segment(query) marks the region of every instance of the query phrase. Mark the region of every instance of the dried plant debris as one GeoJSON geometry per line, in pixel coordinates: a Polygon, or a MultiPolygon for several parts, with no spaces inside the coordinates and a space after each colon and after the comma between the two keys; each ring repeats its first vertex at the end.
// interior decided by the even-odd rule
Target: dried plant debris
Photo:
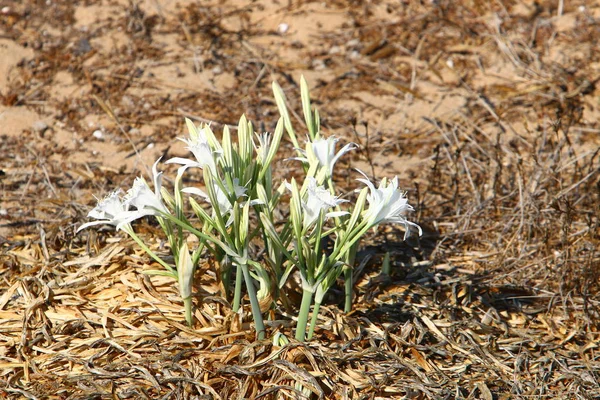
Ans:
{"type": "MultiPolygon", "coordinates": [[[[1,4],[0,76],[0,396],[15,398],[85,399],[90,398],[286,398],[525,399],[534,398],[591,399],[600,397],[599,323],[600,319],[600,114],[598,103],[600,8],[589,2],[344,2],[194,2],[84,1],[41,3],[28,0],[1,4]],[[173,157],[183,150],[169,145],[183,133],[183,115],[213,122],[213,126],[233,125],[242,111],[262,130],[273,131],[278,115],[269,84],[275,78],[289,96],[294,123],[302,124],[298,79],[302,72],[307,77],[326,132],[361,145],[344,167],[340,187],[354,187],[355,166],[375,178],[399,173],[425,235],[419,240],[401,244],[402,232],[382,228],[365,243],[358,259],[355,312],[345,315],[339,305],[342,286],[326,298],[313,342],[276,346],[270,341],[254,341],[247,301],[242,315],[230,312],[209,259],[199,267],[194,295],[195,325],[190,330],[183,320],[176,287],[170,279],[140,273],[158,267],[129,240],[109,229],[78,237],[73,234],[94,201],[92,194],[130,185],[135,169],[146,173],[157,156],[173,157]],[[381,263],[388,252],[391,274],[381,274],[381,263]]],[[[266,323],[269,338],[279,332],[294,337],[285,308],[272,310],[266,323]]],[[[157,227],[141,221],[140,232],[150,238],[157,227]]],[[[283,162],[277,170],[283,176],[296,166],[283,162]]],[[[153,245],[153,250],[167,253],[162,242],[153,245]]]]}

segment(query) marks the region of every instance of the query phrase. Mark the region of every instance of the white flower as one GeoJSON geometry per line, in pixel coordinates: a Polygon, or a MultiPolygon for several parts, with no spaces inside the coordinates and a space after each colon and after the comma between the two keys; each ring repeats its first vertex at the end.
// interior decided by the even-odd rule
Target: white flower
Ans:
{"type": "MultiPolygon", "coordinates": [[[[306,200],[302,201],[303,215],[303,228],[308,228],[315,223],[318,218],[321,211],[327,211],[328,209],[336,207],[347,200],[341,199],[333,195],[323,186],[318,186],[315,177],[307,177],[306,190],[306,200]]],[[[342,211],[326,212],[325,217],[329,218],[348,214],[348,212],[342,211]]]]}
{"type": "Polygon", "coordinates": [[[206,167],[216,176],[216,161],[222,152],[220,149],[212,149],[205,132],[206,127],[197,131],[197,136],[190,139],[179,139],[187,144],[186,149],[190,150],[195,157],[196,161],[191,160],[186,158],[176,157],[170,159],[165,163],[169,164],[174,163],[182,165],[184,169],[192,167],[197,167],[203,169],[206,167]]]}
{"type": "Polygon", "coordinates": [[[153,175],[154,191],[153,193],[144,178],[140,177],[136,178],[132,187],[125,196],[123,201],[125,205],[133,205],[138,211],[147,215],[161,215],[158,211],[166,213],[168,212],[162,201],[160,193],[161,188],[162,172],[157,172],[157,165],[160,160],[160,157],[154,164],[152,169],[153,175]]]}
{"type": "MultiPolygon", "coordinates": [[[[215,189],[217,196],[217,200],[219,209],[222,215],[225,215],[230,212],[233,208],[233,204],[230,200],[231,196],[234,200],[234,201],[245,195],[247,189],[244,187],[239,185],[239,181],[236,177],[233,180],[233,193],[225,193],[219,185],[215,185],[215,189]]],[[[223,184],[226,190],[230,189],[224,181],[223,184]]]]}
{"type": "Polygon", "coordinates": [[[102,200],[98,202],[97,206],[88,213],[88,217],[99,220],[83,224],[78,228],[77,232],[88,227],[96,225],[105,224],[116,226],[117,229],[122,229],[131,222],[142,217],[152,215],[156,216],[161,214],[157,211],[168,212],[161,199],[160,193],[162,173],[157,171],[157,165],[160,160],[160,157],[154,164],[152,169],[153,175],[153,181],[155,190],[153,193],[144,178],[140,177],[135,178],[133,185],[124,196],[120,195],[124,192],[120,189],[111,193],[102,200]],[[134,206],[136,210],[130,210],[130,206],[134,206]]]}
{"type": "MultiPolygon", "coordinates": [[[[225,215],[231,211],[233,207],[228,194],[224,192],[218,184],[214,183],[214,189],[216,194],[218,206],[221,215],[225,215]]],[[[240,197],[245,195],[247,189],[244,187],[239,185],[239,180],[234,177],[233,182],[234,186],[232,195],[234,194],[236,200],[240,197]]],[[[200,189],[192,187],[189,187],[182,189],[182,192],[199,195],[200,196],[210,203],[210,196],[206,193],[200,189]]],[[[228,189],[227,181],[222,182],[224,188],[228,189]]]]}
{"type": "MultiPolygon", "coordinates": [[[[239,185],[239,180],[235,177],[233,180],[233,192],[225,193],[218,184],[214,183],[214,189],[216,196],[218,210],[223,217],[230,213],[233,209],[233,205],[240,197],[245,197],[247,188],[239,185]],[[233,203],[230,199],[231,198],[235,199],[233,203]]],[[[202,197],[214,207],[215,205],[211,203],[210,196],[199,188],[189,187],[182,189],[182,192],[198,195],[202,197]]],[[[257,199],[249,201],[251,206],[259,204],[263,204],[263,202],[257,199]]],[[[230,189],[226,181],[222,181],[223,186],[226,190],[230,190],[230,189]]],[[[233,216],[232,214],[226,224],[228,227],[233,221],[233,216]]],[[[242,207],[244,203],[240,203],[239,206],[242,207]]]]}
{"type": "Polygon", "coordinates": [[[314,162],[318,162],[319,166],[326,169],[328,176],[332,176],[334,165],[341,156],[358,147],[355,143],[350,143],[346,145],[336,154],[336,145],[339,140],[333,136],[326,139],[318,139],[313,142],[308,142],[307,147],[308,162],[311,166],[314,162]]]}
{"type": "Polygon", "coordinates": [[[399,223],[404,225],[406,229],[405,239],[408,235],[410,225],[414,226],[419,229],[419,234],[422,234],[421,228],[415,223],[406,220],[405,215],[407,211],[414,211],[413,207],[408,204],[408,200],[405,192],[398,190],[398,178],[397,176],[388,183],[384,177],[377,189],[367,178],[358,180],[366,184],[369,188],[370,192],[367,196],[369,207],[365,213],[365,217],[369,222],[372,227],[383,222],[399,223]]]}
{"type": "Polygon", "coordinates": [[[120,189],[111,193],[103,199],[99,201],[96,207],[89,212],[87,216],[99,220],[82,224],[77,230],[77,232],[88,227],[97,225],[106,224],[112,225],[119,229],[123,229],[127,225],[134,220],[144,216],[145,214],[138,211],[129,211],[129,205],[122,201],[121,198],[122,191],[120,189]]]}
{"type": "Polygon", "coordinates": [[[160,215],[157,211],[167,212],[167,211],[162,201],[150,188],[144,178],[140,177],[137,177],[134,182],[133,186],[127,192],[123,199],[124,204],[134,206],[139,211],[145,213],[145,215],[160,215]]]}

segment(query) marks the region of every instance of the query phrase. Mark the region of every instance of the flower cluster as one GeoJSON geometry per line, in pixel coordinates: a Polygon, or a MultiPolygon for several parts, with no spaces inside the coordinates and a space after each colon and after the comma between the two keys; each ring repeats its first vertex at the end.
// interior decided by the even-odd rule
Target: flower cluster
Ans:
{"type": "Polygon", "coordinates": [[[383,179],[377,188],[365,175],[357,180],[365,185],[354,202],[342,198],[335,187],[333,176],[335,163],[358,146],[350,142],[337,151],[338,138],[322,136],[318,111],[312,111],[306,83],[302,77],[301,83],[303,108],[308,134],[305,146],[301,148],[289,117],[283,92],[277,84],[272,85],[281,117],[273,134],[255,134],[252,124],[242,115],[237,128],[237,142],[233,141],[229,128],[225,127],[219,142],[208,124],[198,126],[186,119],[189,137],[182,139],[193,158],[173,157],[165,163],[179,165],[172,195],[161,185],[162,172],[157,169],[159,159],[153,166],[153,191],[143,178],[138,177],[126,194],[119,190],[107,195],[87,216],[96,220],[83,224],[78,230],[101,224],[112,225],[130,235],[164,270],[145,271],[149,273],[170,276],[178,282],[188,324],[193,325],[192,306],[194,272],[201,256],[208,252],[217,262],[225,296],[231,300],[234,312],[242,311],[241,302],[244,291],[248,295],[258,337],[265,338],[263,313],[278,302],[286,300],[286,282],[295,270],[299,273],[302,282],[303,298],[299,306],[296,339],[302,341],[312,336],[324,296],[343,273],[346,284],[346,311],[350,309],[352,302],[352,273],[355,254],[361,238],[371,229],[382,223],[398,223],[404,225],[407,236],[412,226],[420,231],[420,227],[406,219],[406,214],[414,209],[408,204],[406,193],[398,189],[398,178],[383,179]],[[291,159],[302,163],[306,175],[300,180],[293,178],[278,185],[273,184],[272,165],[285,129],[298,154],[291,159]],[[136,234],[131,223],[142,217],[155,217],[167,237],[175,265],[170,264],[149,249],[136,234]],[[202,173],[205,188],[183,186],[183,177],[192,168],[202,173]],[[250,244],[261,241],[263,249],[260,261],[250,250],[250,244]],[[195,236],[196,248],[190,249],[189,235],[195,236]],[[327,249],[322,248],[326,238],[332,245],[327,249]],[[278,221],[281,215],[289,216],[285,221],[278,221]],[[310,325],[308,319],[312,306],[313,310],[310,325]]]}

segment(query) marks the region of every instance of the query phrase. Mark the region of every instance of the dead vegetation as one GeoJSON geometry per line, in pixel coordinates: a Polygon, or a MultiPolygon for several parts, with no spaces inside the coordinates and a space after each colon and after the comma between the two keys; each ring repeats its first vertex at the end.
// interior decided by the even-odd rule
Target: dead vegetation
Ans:
{"type": "MultiPolygon", "coordinates": [[[[542,2],[525,5],[515,2],[441,1],[424,7],[412,2],[334,2],[327,8],[320,3],[188,5],[165,9],[141,2],[103,2],[113,12],[83,26],[74,26],[87,6],[99,12],[95,2],[53,3],[41,14],[39,1],[26,1],[3,14],[2,37],[34,49],[34,57],[15,66],[2,96],[3,110],[29,109],[53,121],[47,129],[26,128],[22,134],[1,134],[0,395],[10,398],[258,398],[299,397],[296,382],[309,389],[315,398],[449,398],[518,399],[538,398],[591,399],[600,397],[599,323],[600,319],[600,176],[598,88],[600,9],[581,2],[542,2]],[[363,150],[349,163],[379,177],[399,172],[425,232],[421,239],[400,243],[401,233],[389,227],[373,235],[360,254],[355,312],[344,316],[332,294],[313,342],[282,347],[254,340],[248,313],[242,321],[219,296],[209,259],[198,274],[195,328],[189,330],[183,323],[176,289],[170,280],[141,274],[151,263],[132,243],[110,230],[74,235],[96,196],[134,179],[132,144],[151,165],[154,151],[166,156],[178,151],[169,147],[181,131],[183,114],[232,125],[243,111],[269,131],[277,115],[269,87],[271,79],[279,80],[297,111],[299,73],[307,74],[327,132],[360,143],[363,150]],[[316,21],[310,36],[293,32],[320,12],[331,20],[334,30],[316,21]],[[392,276],[379,275],[382,256],[389,251],[394,266],[392,276]],[[71,80],[66,94],[59,93],[59,74],[67,71],[71,80]],[[278,20],[291,24],[288,36],[276,33],[278,20]],[[102,129],[105,142],[95,141],[90,133],[102,129]]],[[[293,337],[290,316],[276,309],[270,312],[269,330],[293,337]]],[[[155,226],[140,227],[153,246],[155,226]]]]}

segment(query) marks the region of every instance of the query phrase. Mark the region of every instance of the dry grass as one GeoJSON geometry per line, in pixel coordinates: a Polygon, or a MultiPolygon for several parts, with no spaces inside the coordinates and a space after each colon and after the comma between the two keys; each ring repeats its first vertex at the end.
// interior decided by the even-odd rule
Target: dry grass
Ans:
{"type": "MultiPolygon", "coordinates": [[[[402,173],[419,221],[426,232],[420,241],[399,242],[402,234],[389,227],[370,237],[362,251],[355,312],[344,316],[332,294],[312,343],[278,347],[254,340],[248,312],[242,321],[219,296],[212,265],[207,260],[198,275],[194,330],[185,328],[175,285],[169,280],[140,274],[151,262],[131,242],[110,230],[74,235],[96,195],[131,181],[134,176],[115,166],[69,158],[86,146],[87,138],[74,150],[32,130],[17,137],[1,135],[0,165],[4,235],[0,239],[0,395],[10,398],[98,399],[103,398],[297,398],[296,382],[311,390],[314,398],[350,399],[403,398],[525,399],[536,398],[592,399],[600,397],[600,226],[600,163],[597,88],[599,9],[571,3],[559,10],[549,1],[523,8],[511,3],[439,2],[432,6],[335,2],[331,10],[343,11],[348,23],[336,31],[317,33],[318,42],[340,47],[348,52],[326,52],[311,39],[284,47],[253,42],[268,30],[259,24],[243,24],[237,31],[225,22],[232,17],[248,18],[258,5],[181,7],[176,15],[157,13],[134,3],[91,33],[76,31],[48,39],[37,31],[45,23],[37,13],[37,2],[30,1],[15,16],[2,21],[6,36],[21,44],[43,43],[3,97],[4,104],[48,112],[68,130],[82,132],[85,115],[107,116],[93,96],[103,100],[125,131],[155,123],[152,134],[131,137],[138,150],[152,141],[166,156],[177,131],[156,121],[188,113],[220,123],[233,124],[241,111],[271,128],[276,116],[268,84],[277,77],[298,111],[297,71],[308,71],[315,80],[313,92],[328,132],[362,143],[362,151],[352,162],[379,176],[390,170],[402,173]],[[236,91],[198,90],[135,71],[140,63],[189,63],[196,73],[218,67],[234,73],[236,91]],[[73,51],[73,42],[122,27],[130,39],[130,52],[115,52],[112,59],[73,51]],[[53,97],[52,77],[67,69],[86,92],[62,101],[53,97]],[[167,59],[157,40],[170,33],[187,52],[167,59]],[[395,271],[389,278],[378,275],[384,252],[390,252],[395,271]],[[465,103],[452,112],[438,113],[444,98],[455,96],[465,103]],[[397,118],[416,104],[427,109],[422,118],[397,118]],[[303,59],[278,56],[279,51],[299,48],[303,59]],[[572,29],[561,28],[567,17],[576,19],[572,29]],[[121,102],[125,94],[136,106],[128,108],[121,102]],[[350,113],[341,100],[353,100],[350,113]],[[382,99],[383,105],[363,94],[382,99]]],[[[269,331],[293,336],[291,317],[280,310],[270,312],[269,331]]],[[[46,14],[65,26],[72,25],[76,3],[50,6],[46,14]]],[[[277,12],[293,20],[316,3],[282,6],[277,12]]],[[[115,123],[112,144],[127,154],[132,147],[115,123]]],[[[143,223],[139,228],[154,246],[155,227],[143,223]]],[[[352,187],[353,173],[340,174],[340,184],[352,187]]]]}

